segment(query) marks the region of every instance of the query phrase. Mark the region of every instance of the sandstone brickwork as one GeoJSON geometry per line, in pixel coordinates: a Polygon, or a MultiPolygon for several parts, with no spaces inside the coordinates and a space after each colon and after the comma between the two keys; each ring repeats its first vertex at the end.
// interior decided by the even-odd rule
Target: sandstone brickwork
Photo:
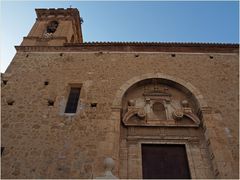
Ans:
{"type": "Polygon", "coordinates": [[[158,44],[142,44],[140,50],[137,44],[106,44],[111,47],[108,51],[104,43],[93,43],[89,48],[83,43],[71,45],[70,40],[66,40],[69,44],[59,44],[51,49],[34,44],[22,45],[17,47],[17,52],[6,72],[2,74],[1,103],[1,145],[4,149],[1,161],[1,178],[95,178],[101,176],[104,172],[103,160],[107,157],[115,159],[115,167],[112,173],[119,178],[142,178],[141,155],[141,143],[162,143],[185,144],[192,178],[238,178],[239,128],[238,104],[239,80],[239,62],[238,45],[212,45],[208,48],[207,44],[196,45],[192,44],[188,45],[174,44],[170,45],[158,44]],[[122,121],[123,116],[122,112],[123,106],[122,101],[125,96],[125,92],[137,82],[151,78],[168,79],[179,84],[189,90],[192,94],[186,94],[197,103],[196,114],[201,122],[198,127],[171,127],[165,126],[141,127],[137,126],[131,127],[125,126],[122,121]],[[64,113],[70,89],[74,84],[82,88],[76,114],[64,113]]]}

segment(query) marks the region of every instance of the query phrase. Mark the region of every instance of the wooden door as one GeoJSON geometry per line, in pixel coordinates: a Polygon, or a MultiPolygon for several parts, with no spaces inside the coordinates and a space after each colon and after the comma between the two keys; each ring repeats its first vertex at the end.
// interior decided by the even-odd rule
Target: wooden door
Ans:
{"type": "Polygon", "coordinates": [[[185,145],[175,144],[142,144],[142,160],[143,178],[146,179],[152,179],[150,178],[159,179],[189,179],[190,175],[187,157],[186,152],[185,145]]]}

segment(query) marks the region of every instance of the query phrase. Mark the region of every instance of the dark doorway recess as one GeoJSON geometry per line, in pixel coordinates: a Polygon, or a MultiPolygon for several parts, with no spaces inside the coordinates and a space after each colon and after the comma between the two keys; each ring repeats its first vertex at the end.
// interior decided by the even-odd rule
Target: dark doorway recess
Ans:
{"type": "Polygon", "coordinates": [[[185,145],[177,144],[142,144],[142,160],[143,178],[146,179],[191,179],[190,175],[185,145]]]}

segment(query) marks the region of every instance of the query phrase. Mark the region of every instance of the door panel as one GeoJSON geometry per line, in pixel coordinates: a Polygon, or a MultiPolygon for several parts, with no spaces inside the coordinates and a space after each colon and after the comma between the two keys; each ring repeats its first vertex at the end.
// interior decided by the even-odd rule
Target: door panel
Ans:
{"type": "Polygon", "coordinates": [[[187,157],[186,152],[185,145],[173,144],[142,144],[142,160],[143,178],[145,179],[149,179],[153,178],[158,179],[189,179],[190,175],[187,157]]]}

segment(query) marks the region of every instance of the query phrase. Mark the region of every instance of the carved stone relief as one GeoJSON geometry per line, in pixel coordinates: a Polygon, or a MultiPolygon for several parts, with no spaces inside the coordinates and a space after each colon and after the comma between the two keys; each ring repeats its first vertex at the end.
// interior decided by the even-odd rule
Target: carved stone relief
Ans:
{"type": "Polygon", "coordinates": [[[122,120],[125,126],[182,126],[199,127],[200,121],[196,113],[195,105],[193,100],[190,95],[183,92],[172,84],[168,85],[167,83],[157,79],[150,80],[146,80],[135,85],[127,91],[124,97],[123,102],[123,109],[122,120]]]}

